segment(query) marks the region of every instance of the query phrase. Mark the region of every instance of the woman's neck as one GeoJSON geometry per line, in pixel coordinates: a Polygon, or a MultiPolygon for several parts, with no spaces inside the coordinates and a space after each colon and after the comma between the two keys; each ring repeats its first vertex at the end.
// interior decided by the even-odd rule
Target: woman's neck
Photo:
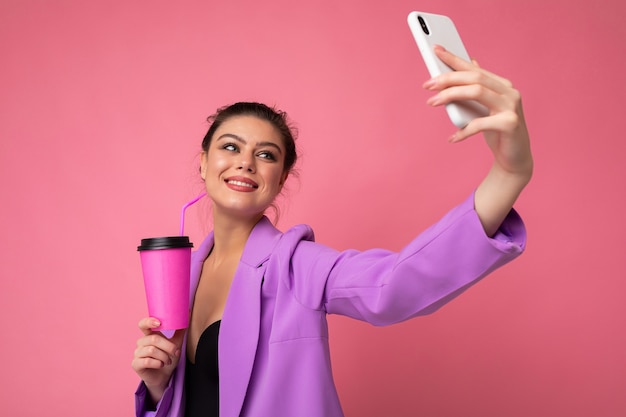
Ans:
{"type": "Polygon", "coordinates": [[[246,243],[253,229],[263,215],[262,213],[256,216],[248,218],[234,218],[230,216],[225,216],[214,212],[213,220],[214,226],[214,245],[211,253],[215,260],[223,260],[234,256],[241,257],[246,243]]]}

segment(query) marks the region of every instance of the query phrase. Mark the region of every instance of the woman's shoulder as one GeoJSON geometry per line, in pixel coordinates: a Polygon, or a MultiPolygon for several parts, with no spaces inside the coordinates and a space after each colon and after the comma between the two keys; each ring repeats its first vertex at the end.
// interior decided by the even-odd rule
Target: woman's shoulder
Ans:
{"type": "Polygon", "coordinates": [[[319,262],[323,259],[330,259],[330,262],[338,256],[339,252],[332,248],[323,244],[316,242],[313,228],[307,224],[299,224],[289,228],[283,232],[273,252],[284,262],[288,260],[292,267],[297,264],[304,265],[319,262]]]}

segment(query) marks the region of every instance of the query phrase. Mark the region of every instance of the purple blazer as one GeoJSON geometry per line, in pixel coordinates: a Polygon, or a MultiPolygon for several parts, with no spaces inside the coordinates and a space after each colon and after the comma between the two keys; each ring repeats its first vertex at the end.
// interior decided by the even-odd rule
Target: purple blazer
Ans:
{"type": "MultiPolygon", "coordinates": [[[[330,417],[343,416],[331,371],[326,314],[340,314],[378,325],[388,325],[433,312],[494,270],[522,254],[527,234],[521,218],[512,210],[494,237],[488,239],[473,208],[474,195],[470,197],[417,237],[399,252],[376,249],[361,252],[354,250],[340,252],[314,242],[312,229],[305,225],[296,226],[281,234],[265,216],[255,227],[247,242],[227,299],[219,334],[220,416],[287,417],[299,416],[330,417]]],[[[180,363],[155,411],[145,411],[146,387],[141,383],[136,393],[136,416],[179,417],[184,416],[184,392],[185,350],[183,346],[180,363]]],[[[193,255],[191,270],[191,301],[194,296],[203,264],[213,245],[212,232],[193,255]]]]}

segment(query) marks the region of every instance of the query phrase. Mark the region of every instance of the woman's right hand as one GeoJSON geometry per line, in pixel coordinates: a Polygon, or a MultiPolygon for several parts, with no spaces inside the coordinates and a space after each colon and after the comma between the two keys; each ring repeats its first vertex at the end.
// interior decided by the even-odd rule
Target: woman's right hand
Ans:
{"type": "Polygon", "coordinates": [[[166,338],[164,335],[157,331],[150,330],[160,325],[159,320],[149,317],[140,320],[139,327],[143,334],[138,340],[132,363],[132,367],[134,370],[144,382],[152,400],[156,404],[161,398],[169,382],[171,376],[179,362],[185,330],[177,330],[171,339],[166,338]]]}

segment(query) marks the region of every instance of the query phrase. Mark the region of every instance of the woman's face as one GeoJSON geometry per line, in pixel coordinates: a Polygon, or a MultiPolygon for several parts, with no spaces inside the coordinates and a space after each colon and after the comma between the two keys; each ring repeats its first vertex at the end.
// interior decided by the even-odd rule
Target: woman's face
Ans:
{"type": "Polygon", "coordinates": [[[264,212],[280,192],[287,177],[284,167],[285,150],[282,139],[277,129],[268,122],[253,116],[235,116],[223,122],[213,135],[208,151],[202,155],[201,168],[201,176],[205,183],[208,194],[213,201],[214,211],[244,217],[255,217],[264,212]]]}

